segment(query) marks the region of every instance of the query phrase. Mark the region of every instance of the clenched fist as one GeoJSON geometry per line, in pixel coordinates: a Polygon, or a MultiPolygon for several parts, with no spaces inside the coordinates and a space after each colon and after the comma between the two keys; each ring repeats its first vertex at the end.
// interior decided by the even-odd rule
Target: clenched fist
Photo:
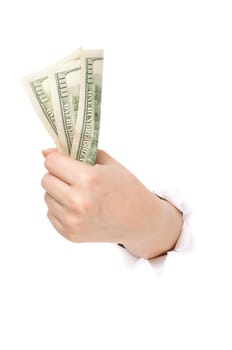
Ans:
{"type": "Polygon", "coordinates": [[[101,242],[122,243],[128,251],[138,257],[151,258],[163,254],[174,247],[182,228],[182,213],[170,203],[160,199],[151,192],[129,171],[104,151],[98,150],[96,164],[92,166],[72,159],[60,153],[55,149],[43,150],[47,172],[42,179],[42,186],[45,191],[45,199],[48,209],[48,218],[57,231],[66,238],[74,242],[101,242]]]}

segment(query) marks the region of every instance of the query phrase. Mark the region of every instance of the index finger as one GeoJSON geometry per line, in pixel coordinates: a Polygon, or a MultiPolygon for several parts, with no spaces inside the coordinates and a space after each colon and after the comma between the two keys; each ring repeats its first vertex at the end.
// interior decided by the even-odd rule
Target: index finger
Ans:
{"type": "Polygon", "coordinates": [[[81,173],[86,172],[91,166],[82,162],[72,159],[65,155],[59,152],[53,152],[55,153],[50,153],[46,158],[44,164],[48,171],[55,176],[59,178],[70,185],[76,182],[81,173]]]}

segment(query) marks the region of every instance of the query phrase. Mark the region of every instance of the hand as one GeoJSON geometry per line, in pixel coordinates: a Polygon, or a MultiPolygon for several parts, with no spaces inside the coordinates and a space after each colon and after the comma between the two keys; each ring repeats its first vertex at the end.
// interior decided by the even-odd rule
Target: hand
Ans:
{"type": "Polygon", "coordinates": [[[98,151],[96,164],[92,166],[72,159],[54,150],[42,151],[45,158],[45,166],[49,172],[42,178],[42,186],[45,190],[45,199],[48,209],[48,217],[55,229],[66,238],[74,242],[104,242],[121,243],[135,256],[149,258],[162,254],[173,247],[181,231],[182,223],[182,217],[180,212],[168,202],[161,200],[151,192],[129,171],[104,151],[98,151]]]}

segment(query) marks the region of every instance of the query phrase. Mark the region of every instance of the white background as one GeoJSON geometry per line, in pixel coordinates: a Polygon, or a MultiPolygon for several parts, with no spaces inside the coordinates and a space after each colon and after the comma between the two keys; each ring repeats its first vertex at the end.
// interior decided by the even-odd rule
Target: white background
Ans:
{"type": "Polygon", "coordinates": [[[78,1],[67,0],[63,2],[15,0],[0,5],[1,84],[0,139],[1,160],[0,185],[0,348],[4,350],[12,349],[160,349],[207,349],[213,347],[224,349],[232,349],[231,328],[231,199],[232,191],[231,174],[232,50],[232,15],[231,2],[223,0],[167,1],[78,1]],[[52,142],[34,112],[20,84],[19,77],[43,68],[79,48],[101,48],[105,49],[104,78],[100,146],[134,172],[148,188],[153,189],[173,186],[180,189],[194,208],[192,227],[196,243],[195,253],[185,256],[170,256],[162,273],[144,261],[131,257],[119,247],[108,244],[93,244],[73,245],[58,235],[48,222],[40,181],[44,171],[41,149],[52,146],[52,142]]]}

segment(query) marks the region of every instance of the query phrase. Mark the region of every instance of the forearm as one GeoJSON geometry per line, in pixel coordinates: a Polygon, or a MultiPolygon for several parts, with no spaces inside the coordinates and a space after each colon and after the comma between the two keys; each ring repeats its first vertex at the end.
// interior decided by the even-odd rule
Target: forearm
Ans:
{"type": "Polygon", "coordinates": [[[169,202],[155,197],[154,200],[154,218],[153,231],[152,229],[148,232],[141,232],[141,240],[136,239],[135,241],[131,240],[132,241],[126,243],[126,249],[132,254],[140,258],[145,258],[150,259],[166,253],[168,251],[173,249],[179,237],[182,230],[183,222],[183,217],[181,212],[173,205],[169,202]]]}

